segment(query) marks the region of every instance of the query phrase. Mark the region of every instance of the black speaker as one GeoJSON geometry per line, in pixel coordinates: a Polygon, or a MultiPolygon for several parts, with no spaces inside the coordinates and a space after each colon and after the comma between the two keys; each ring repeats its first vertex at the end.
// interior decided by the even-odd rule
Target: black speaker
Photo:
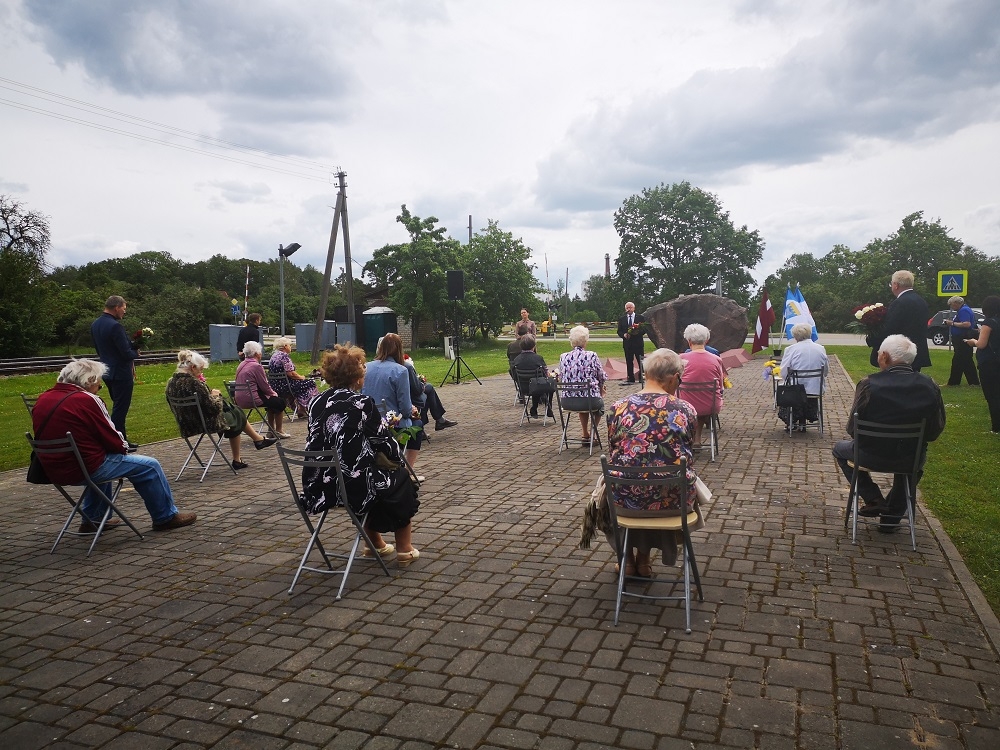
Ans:
{"type": "Polygon", "coordinates": [[[460,270],[447,270],[447,285],[448,297],[450,301],[455,301],[464,300],[464,271],[460,270]]]}

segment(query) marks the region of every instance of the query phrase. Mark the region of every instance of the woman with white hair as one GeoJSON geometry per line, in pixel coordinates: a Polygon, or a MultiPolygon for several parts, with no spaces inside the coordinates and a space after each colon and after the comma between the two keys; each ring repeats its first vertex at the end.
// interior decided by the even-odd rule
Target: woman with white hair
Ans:
{"type": "Polygon", "coordinates": [[[288,405],[295,408],[297,416],[306,417],[310,401],[319,393],[314,381],[298,373],[290,356],[292,344],[291,338],[282,336],[274,340],[272,356],[269,361],[268,370],[270,374],[279,374],[284,373],[287,377],[289,390],[284,388],[283,384],[269,379],[272,389],[285,399],[288,405]]]}
{"type": "Polygon", "coordinates": [[[695,409],[698,415],[694,439],[695,445],[700,446],[703,427],[709,426],[713,415],[721,412],[724,402],[723,398],[724,380],[727,373],[720,357],[706,350],[710,336],[710,331],[705,325],[695,323],[687,326],[682,334],[690,350],[679,356],[685,361],[684,379],[686,383],[695,383],[717,381],[717,388],[714,393],[703,391],[687,392],[681,391],[681,397],[690,403],[695,409]]]}
{"type": "MultiPolygon", "coordinates": [[[[795,412],[796,424],[794,428],[801,432],[806,432],[806,421],[815,422],[819,419],[819,398],[825,388],[825,377],[828,372],[828,358],[825,348],[812,340],[812,326],[806,323],[799,323],[791,327],[791,334],[796,341],[784,350],[781,362],[781,377],[787,380],[791,371],[815,370],[822,369],[824,375],[822,391],[819,378],[803,378],[801,382],[805,388],[807,396],[806,407],[795,412]]],[[[789,417],[789,407],[779,407],[778,417],[787,424],[789,417]]]]}
{"type": "MultiPolygon", "coordinates": [[[[567,396],[561,396],[563,405],[570,409],[587,409],[604,412],[603,398],[606,393],[606,376],[597,353],[585,349],[589,339],[589,328],[581,325],[570,329],[569,340],[574,349],[560,356],[559,379],[563,382],[583,382],[589,384],[586,388],[575,391],[567,392],[567,396]]],[[[586,411],[579,411],[582,430],[581,440],[588,444],[591,440],[589,425],[590,414],[586,411]]]]}
{"type": "MultiPolygon", "coordinates": [[[[697,416],[691,404],[675,395],[682,376],[687,374],[685,360],[670,349],[660,348],[645,357],[645,387],[637,393],[629,395],[613,404],[607,417],[611,465],[638,467],[678,464],[681,458],[687,459],[687,490],[685,494],[664,495],[659,488],[619,487],[614,497],[608,499],[616,503],[616,513],[623,516],[647,515],[660,513],[667,515],[697,509],[693,447],[697,416]]],[[[651,549],[662,549],[662,561],[667,565],[675,564],[679,539],[677,533],[640,530],[628,534],[632,549],[626,550],[625,575],[648,577],[652,575],[651,549]]],[[[698,522],[690,527],[692,531],[704,526],[699,512],[698,522]]],[[[615,545],[613,537],[609,537],[609,544],[615,545]]]]}
{"type": "Polygon", "coordinates": [[[235,380],[237,384],[250,385],[249,389],[243,388],[237,390],[235,400],[237,405],[244,409],[256,407],[264,407],[271,436],[290,439],[291,435],[282,431],[285,403],[284,399],[279,396],[271,386],[261,362],[263,348],[259,342],[251,340],[244,343],[242,351],[244,358],[237,368],[235,380]]]}
{"type": "MultiPolygon", "coordinates": [[[[228,427],[223,418],[222,398],[219,389],[209,389],[202,379],[202,373],[210,364],[200,353],[188,350],[181,350],[178,355],[178,365],[166,388],[166,395],[171,398],[184,398],[197,395],[207,429],[222,434],[226,432],[228,427]]],[[[203,426],[196,410],[187,408],[174,412],[179,424],[182,436],[189,437],[201,435],[203,426]]],[[[241,431],[251,437],[257,450],[261,450],[277,442],[277,438],[263,438],[248,421],[241,431]]],[[[229,438],[232,455],[232,467],[237,470],[245,468],[249,465],[242,462],[240,449],[241,435],[237,434],[229,438]]]]}

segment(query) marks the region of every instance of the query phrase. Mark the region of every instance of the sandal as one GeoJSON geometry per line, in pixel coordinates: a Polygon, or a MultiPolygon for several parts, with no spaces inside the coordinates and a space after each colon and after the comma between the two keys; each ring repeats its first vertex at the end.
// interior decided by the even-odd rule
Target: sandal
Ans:
{"type": "Polygon", "coordinates": [[[382,548],[374,551],[366,545],[365,546],[362,552],[362,557],[374,557],[376,553],[382,557],[386,557],[392,554],[395,550],[395,548],[392,544],[386,543],[382,548]]]}
{"type": "Polygon", "coordinates": [[[583,433],[581,437],[581,441],[587,443],[591,442],[591,437],[590,433],[583,433]]]}
{"type": "MultiPolygon", "coordinates": [[[[625,568],[625,572],[626,576],[634,577],[636,574],[636,567],[633,563],[627,562],[625,568]]],[[[616,574],[620,573],[620,569],[619,564],[615,563],[615,570],[616,574]]]]}
{"type": "Polygon", "coordinates": [[[644,578],[652,578],[653,572],[651,564],[637,564],[637,576],[644,578]]]}
{"type": "Polygon", "coordinates": [[[401,552],[397,554],[397,565],[402,566],[408,565],[419,558],[420,554],[418,549],[414,548],[409,552],[401,552]]]}

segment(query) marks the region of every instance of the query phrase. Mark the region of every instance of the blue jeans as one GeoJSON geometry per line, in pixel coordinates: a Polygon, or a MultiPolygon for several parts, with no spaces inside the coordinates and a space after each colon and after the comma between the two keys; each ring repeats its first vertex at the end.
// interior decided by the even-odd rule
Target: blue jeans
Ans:
{"type": "MultiPolygon", "coordinates": [[[[101,466],[91,473],[91,477],[101,488],[104,493],[110,497],[112,480],[123,477],[130,481],[144,502],[154,524],[166,523],[178,512],[174,504],[169,484],[158,461],[151,457],[134,454],[109,454],[101,466]]],[[[95,523],[99,522],[106,509],[106,503],[88,488],[84,494],[82,509],[83,516],[95,523]]]]}

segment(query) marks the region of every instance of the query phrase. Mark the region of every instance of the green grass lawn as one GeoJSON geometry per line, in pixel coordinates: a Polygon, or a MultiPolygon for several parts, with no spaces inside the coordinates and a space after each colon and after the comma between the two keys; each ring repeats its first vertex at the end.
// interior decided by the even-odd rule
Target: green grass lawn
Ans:
{"type": "MultiPolygon", "coordinates": [[[[940,520],[995,611],[1000,613],[1000,503],[996,502],[1000,485],[1000,464],[994,459],[1000,439],[989,431],[989,415],[980,389],[966,386],[944,389],[948,423],[944,434],[930,447],[927,468],[920,487],[924,502],[940,520]]],[[[140,366],[129,418],[130,439],[142,444],[177,437],[177,429],[164,397],[165,385],[175,368],[172,364],[140,366]]],[[[0,378],[0,415],[10,428],[0,435],[0,471],[27,466],[29,451],[23,432],[30,430],[30,421],[19,394],[39,394],[55,382],[55,373],[0,378]]],[[[507,372],[506,342],[476,342],[466,343],[461,353],[468,366],[481,378],[507,372]]],[[[837,356],[855,381],[872,371],[866,347],[830,346],[828,352],[837,356]]],[[[437,387],[452,364],[437,350],[420,350],[412,353],[419,372],[437,387]]],[[[206,373],[209,385],[223,390],[223,382],[235,377],[236,362],[213,364],[206,373]]],[[[934,367],[924,371],[941,384],[947,381],[951,355],[942,351],[933,353],[934,367]]],[[[539,341],[538,351],[550,364],[558,361],[559,355],[569,349],[568,340],[539,341]]],[[[617,340],[594,341],[588,346],[602,357],[621,356],[621,344],[617,340]]],[[[293,354],[299,372],[310,372],[309,354],[293,354]]]]}

